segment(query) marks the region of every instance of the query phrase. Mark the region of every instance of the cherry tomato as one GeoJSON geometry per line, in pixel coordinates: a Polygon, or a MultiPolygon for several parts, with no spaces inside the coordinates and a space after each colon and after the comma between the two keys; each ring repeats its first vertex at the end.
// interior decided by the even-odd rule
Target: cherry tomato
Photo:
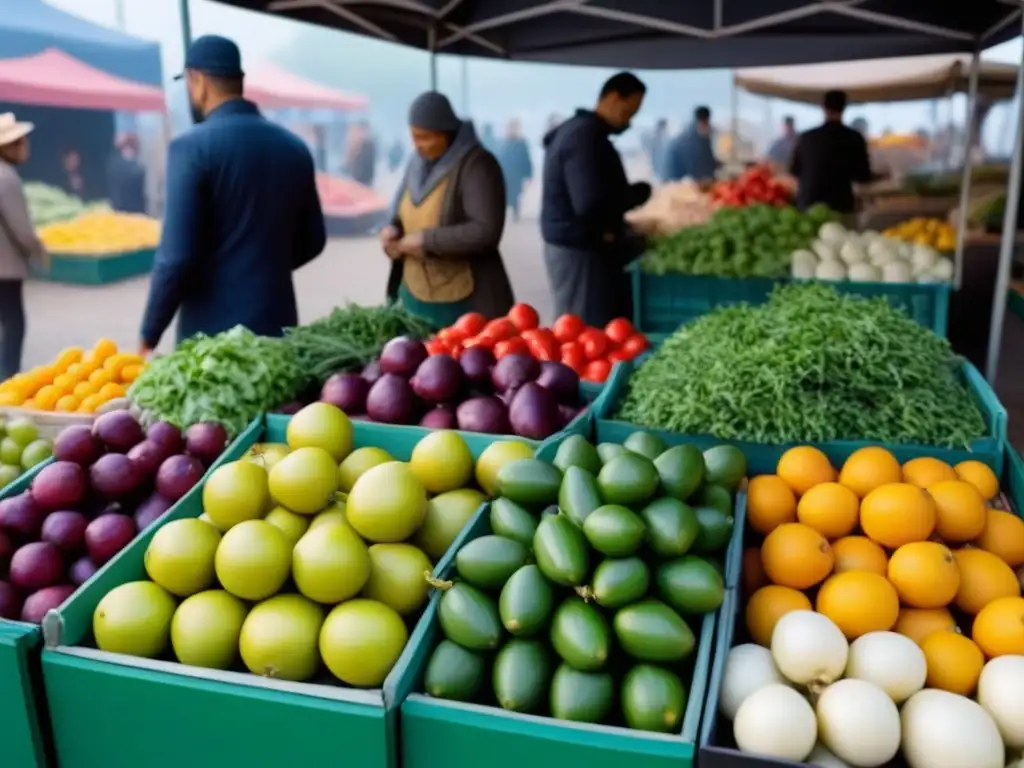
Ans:
{"type": "Polygon", "coordinates": [[[560,349],[557,341],[553,338],[549,338],[542,334],[538,334],[526,340],[529,352],[538,360],[543,361],[549,361],[558,360],[560,356],[560,349]]]}
{"type": "Polygon", "coordinates": [[[447,348],[443,342],[438,339],[431,339],[425,345],[429,355],[433,356],[434,355],[443,354],[447,353],[447,348]]]}
{"type": "Polygon", "coordinates": [[[602,359],[592,361],[585,367],[582,378],[588,381],[599,383],[605,383],[611,370],[611,364],[606,360],[602,359]]]}
{"type": "Polygon", "coordinates": [[[449,348],[456,346],[461,347],[463,342],[473,334],[469,334],[457,327],[454,326],[443,329],[437,333],[437,338],[449,348]]]}
{"type": "Polygon", "coordinates": [[[501,318],[488,322],[481,335],[487,335],[495,339],[496,342],[509,339],[516,335],[517,332],[515,326],[506,318],[501,318]]]}
{"type": "Polygon", "coordinates": [[[560,352],[561,362],[576,371],[578,374],[582,372],[586,364],[586,357],[582,346],[577,342],[568,342],[561,345],[560,352]]]}
{"type": "Polygon", "coordinates": [[[607,324],[604,331],[609,340],[615,344],[622,344],[628,338],[635,333],[634,326],[625,318],[616,318],[607,324]]]}
{"type": "Polygon", "coordinates": [[[649,341],[643,334],[637,333],[629,337],[622,345],[622,351],[630,356],[630,360],[634,358],[650,347],[649,341]]]}
{"type": "Polygon", "coordinates": [[[606,355],[606,359],[613,365],[616,363],[632,360],[634,356],[631,355],[623,349],[616,349],[611,351],[606,355]]]}
{"type": "Polygon", "coordinates": [[[584,330],[585,325],[580,317],[569,314],[564,314],[557,319],[553,327],[553,331],[555,336],[559,342],[564,343],[575,341],[584,330]]]}
{"type": "Polygon", "coordinates": [[[491,336],[481,334],[466,340],[463,344],[463,348],[467,349],[473,347],[482,347],[488,349],[493,349],[497,341],[491,336]]]}
{"type": "Polygon", "coordinates": [[[582,345],[586,356],[589,361],[594,361],[603,357],[608,352],[608,339],[604,332],[598,329],[589,328],[579,335],[579,341],[582,345]]]}
{"type": "Polygon", "coordinates": [[[474,312],[470,312],[461,316],[452,327],[462,332],[466,338],[475,336],[481,332],[487,323],[485,316],[480,313],[474,312]]]}
{"type": "Polygon", "coordinates": [[[494,346],[495,359],[500,359],[510,354],[528,354],[528,350],[525,342],[520,337],[514,337],[509,339],[500,341],[494,346]]]}
{"type": "Polygon", "coordinates": [[[537,328],[539,323],[539,316],[536,310],[530,305],[523,303],[516,303],[509,312],[507,317],[518,331],[523,331],[537,328]]]}

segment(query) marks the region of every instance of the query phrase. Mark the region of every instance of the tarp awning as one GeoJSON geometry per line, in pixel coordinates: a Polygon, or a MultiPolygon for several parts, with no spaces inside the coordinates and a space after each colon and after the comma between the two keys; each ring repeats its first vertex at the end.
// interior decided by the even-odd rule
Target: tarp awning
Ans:
{"type": "Polygon", "coordinates": [[[164,94],[160,88],[119,78],[88,65],[57,49],[50,49],[36,55],[13,59],[0,59],[0,101],[43,106],[87,109],[132,111],[163,111],[165,107],[164,94]]]}
{"type": "MultiPolygon", "coordinates": [[[[935,55],[930,56],[889,58],[828,64],[742,69],[734,73],[737,85],[750,93],[818,105],[826,91],[833,89],[845,90],[850,103],[888,102],[942,98],[957,92],[967,92],[969,85],[970,55],[935,55]]],[[[989,102],[1013,99],[1018,71],[1015,65],[997,62],[981,61],[979,69],[978,93],[989,102]]]]}
{"type": "Polygon", "coordinates": [[[369,105],[368,99],[362,95],[335,90],[324,85],[304,79],[272,64],[266,63],[247,73],[245,79],[245,93],[246,97],[265,109],[297,108],[348,111],[366,109],[369,105]]]}

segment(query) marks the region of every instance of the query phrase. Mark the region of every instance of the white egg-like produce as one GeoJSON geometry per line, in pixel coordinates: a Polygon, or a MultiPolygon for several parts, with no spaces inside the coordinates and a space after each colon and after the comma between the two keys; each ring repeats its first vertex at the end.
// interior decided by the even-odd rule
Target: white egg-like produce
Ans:
{"type": "Polygon", "coordinates": [[[805,761],[807,765],[819,768],[853,768],[850,764],[843,761],[826,748],[826,747],[819,743],[805,761]]]}
{"type": "Polygon", "coordinates": [[[776,667],[769,650],[756,644],[748,643],[734,647],[730,650],[725,662],[719,700],[719,709],[722,715],[730,721],[734,720],[739,707],[748,696],[765,686],[771,684],[786,684],[786,680],[776,667]]]}
{"type": "Polygon", "coordinates": [[[833,682],[842,676],[847,664],[849,649],[847,640],[837,625],[824,615],[808,610],[797,610],[786,614],[775,624],[771,641],[771,653],[778,669],[788,680],[799,685],[823,687],[833,682]]]}
{"type": "Polygon", "coordinates": [[[737,745],[742,752],[767,757],[802,762],[811,752],[817,740],[817,723],[813,708],[802,695],[786,685],[770,684],[751,694],[740,706],[733,723],[734,735],[737,745]]]}
{"type": "Polygon", "coordinates": [[[881,688],[864,680],[844,679],[833,683],[820,694],[816,706],[819,739],[833,754],[857,768],[876,768],[889,762],[899,751],[901,736],[901,725],[899,713],[894,702],[881,688]]]}
{"type": "Polygon", "coordinates": [[[925,689],[910,697],[904,704],[901,711],[902,731],[902,751],[909,768],[1004,768],[1004,746],[996,723],[984,708],[974,701],[959,695],[935,689],[925,689]]]}
{"type": "Polygon", "coordinates": [[[924,687],[927,675],[927,664],[923,651],[914,641],[903,635],[888,631],[878,631],[868,633],[858,638],[851,644],[845,674],[846,678],[860,679],[878,686],[898,705],[924,687]]]}
{"type": "Polygon", "coordinates": [[[994,658],[986,663],[980,676],[977,689],[977,701],[986,710],[996,723],[1006,747],[1015,750],[1024,749],[1024,655],[1008,655],[994,658]]]}

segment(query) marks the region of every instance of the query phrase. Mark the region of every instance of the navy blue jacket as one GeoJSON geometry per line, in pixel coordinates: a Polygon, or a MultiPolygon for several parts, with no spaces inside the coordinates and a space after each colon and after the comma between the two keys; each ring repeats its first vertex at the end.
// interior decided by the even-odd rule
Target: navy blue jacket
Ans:
{"type": "Polygon", "coordinates": [[[142,326],[142,341],[154,348],[179,308],[178,341],[199,333],[215,334],[240,324],[261,335],[280,336],[284,327],[298,324],[292,271],[314,259],[326,245],[324,221],[316,186],[314,164],[308,149],[296,135],[262,117],[254,104],[241,99],[226,102],[208,115],[205,121],[169,144],[166,205],[162,237],[151,278],[150,292],[142,326]]]}
{"type": "Polygon", "coordinates": [[[711,136],[702,134],[698,130],[696,124],[692,125],[677,136],[668,144],[663,163],[663,177],[665,181],[678,181],[687,177],[697,180],[713,179],[719,164],[714,155],[711,136]]]}
{"type": "Polygon", "coordinates": [[[108,189],[110,202],[115,211],[143,214],[147,211],[145,186],[146,182],[146,173],[144,167],[137,160],[124,158],[120,153],[114,153],[108,161],[107,168],[108,189]]]}

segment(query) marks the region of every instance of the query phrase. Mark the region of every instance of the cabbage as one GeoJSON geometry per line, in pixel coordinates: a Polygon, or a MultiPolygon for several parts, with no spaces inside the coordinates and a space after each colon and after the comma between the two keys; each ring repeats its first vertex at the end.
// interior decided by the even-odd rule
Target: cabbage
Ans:
{"type": "Polygon", "coordinates": [[[798,279],[806,279],[813,278],[818,260],[815,254],[808,250],[802,249],[794,252],[791,256],[791,277],[798,279]]]}
{"type": "Polygon", "coordinates": [[[864,249],[856,237],[851,236],[842,246],[839,253],[840,259],[848,265],[851,265],[863,262],[867,260],[867,256],[864,249]]]}
{"type": "Polygon", "coordinates": [[[882,277],[884,282],[889,283],[907,283],[912,282],[912,274],[910,266],[907,262],[901,261],[893,261],[882,266],[882,277]]]}
{"type": "Polygon", "coordinates": [[[866,263],[857,263],[851,265],[849,269],[849,280],[860,282],[880,282],[882,275],[882,271],[879,267],[866,263]]]}
{"type": "Polygon", "coordinates": [[[820,240],[816,240],[811,247],[815,254],[823,261],[838,261],[838,249],[833,245],[820,240]]]}
{"type": "Polygon", "coordinates": [[[848,238],[848,232],[841,224],[834,222],[827,222],[820,227],[818,235],[821,240],[838,247],[848,238]]]}
{"type": "Polygon", "coordinates": [[[838,261],[823,261],[817,265],[815,272],[815,277],[822,280],[835,281],[843,281],[846,277],[846,269],[842,263],[838,261]]]}

